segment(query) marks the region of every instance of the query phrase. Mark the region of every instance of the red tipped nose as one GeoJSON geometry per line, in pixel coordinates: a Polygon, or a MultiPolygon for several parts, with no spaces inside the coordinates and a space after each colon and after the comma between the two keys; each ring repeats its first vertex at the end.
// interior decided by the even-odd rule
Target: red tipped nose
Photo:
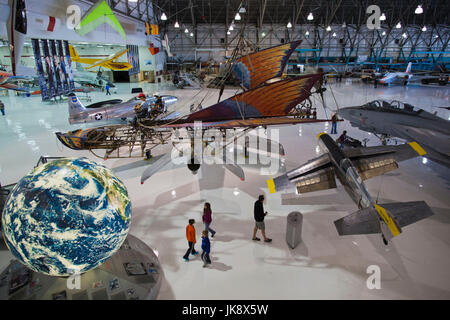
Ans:
{"type": "Polygon", "coordinates": [[[143,180],[142,182],[141,180],[141,185],[144,184],[143,180]]]}

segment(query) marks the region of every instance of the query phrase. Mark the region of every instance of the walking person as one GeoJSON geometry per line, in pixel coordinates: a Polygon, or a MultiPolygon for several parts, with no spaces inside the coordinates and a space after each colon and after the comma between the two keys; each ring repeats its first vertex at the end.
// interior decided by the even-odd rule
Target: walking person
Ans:
{"type": "Polygon", "coordinates": [[[106,93],[106,95],[111,95],[110,90],[109,92],[110,88],[110,87],[107,83],[105,87],[106,93]]]}
{"type": "Polygon", "coordinates": [[[189,223],[186,228],[186,236],[188,243],[189,248],[188,249],[183,257],[183,258],[186,262],[189,261],[189,254],[196,255],[199,253],[194,248],[196,241],[196,233],[194,225],[195,221],[194,219],[189,219],[189,223]]]}
{"type": "Polygon", "coordinates": [[[2,101],[1,99],[0,102],[0,112],[1,112],[4,117],[5,115],[5,106],[3,102],[2,101]]]}
{"type": "Polygon", "coordinates": [[[205,230],[209,231],[211,234],[212,239],[216,233],[216,231],[209,227],[212,221],[212,213],[210,203],[206,202],[204,206],[204,209],[202,219],[205,226],[205,230]]]}
{"type": "Polygon", "coordinates": [[[211,264],[210,255],[209,257],[210,251],[210,241],[208,237],[208,230],[204,230],[202,233],[202,244],[201,246],[203,251],[202,252],[201,257],[203,262],[204,262],[203,266],[204,268],[209,264],[211,264]]]}
{"type": "Polygon", "coordinates": [[[264,217],[269,213],[265,212],[264,211],[263,204],[264,198],[265,200],[264,195],[260,195],[257,201],[255,202],[254,207],[254,214],[255,224],[252,241],[253,240],[258,241],[260,241],[260,239],[256,237],[257,231],[259,229],[260,229],[263,236],[265,242],[270,242],[273,240],[267,237],[266,238],[265,229],[264,217]]]}
{"type": "Polygon", "coordinates": [[[344,143],[346,142],[347,138],[347,132],[348,131],[344,130],[340,137],[337,140],[337,141],[339,144],[341,149],[345,148],[344,147],[344,143]]]}
{"type": "Polygon", "coordinates": [[[337,134],[337,123],[338,119],[336,113],[334,114],[333,115],[331,119],[332,123],[331,134],[337,134]]]}

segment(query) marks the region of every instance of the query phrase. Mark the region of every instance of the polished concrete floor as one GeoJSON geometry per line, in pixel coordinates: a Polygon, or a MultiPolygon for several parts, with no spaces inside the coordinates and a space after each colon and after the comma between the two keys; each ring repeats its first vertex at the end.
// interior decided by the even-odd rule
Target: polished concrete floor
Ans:
{"type": "MultiPolygon", "coordinates": [[[[405,228],[403,233],[385,247],[379,235],[339,237],[332,222],[358,209],[342,188],[297,196],[289,193],[269,194],[266,181],[270,176],[260,174],[258,166],[244,166],[246,181],[241,181],[218,165],[202,166],[198,175],[193,175],[184,167],[176,168],[166,167],[141,186],[139,177],[148,163],[139,159],[112,159],[104,161],[87,152],[66,149],[57,140],[53,132],[71,130],[88,126],[69,125],[67,104],[43,104],[38,97],[18,97],[10,94],[0,98],[6,104],[6,116],[0,116],[0,180],[3,185],[15,182],[32,169],[41,155],[56,156],[85,156],[104,164],[113,169],[126,185],[133,204],[133,215],[130,233],[139,238],[158,251],[166,275],[158,299],[450,299],[450,174],[448,169],[419,157],[401,163],[398,170],[367,181],[368,191],[382,203],[404,201],[425,200],[434,212],[434,216],[405,228]],[[202,208],[205,201],[211,202],[213,214],[212,227],[218,232],[212,241],[211,255],[213,263],[209,268],[203,268],[199,256],[185,263],[181,258],[186,250],[185,227],[189,218],[195,218],[199,250],[202,208]],[[265,221],[268,236],[274,239],[272,243],[256,242],[251,240],[254,223],[253,216],[253,204],[259,194],[266,194],[265,208],[269,213],[265,221]],[[286,217],[292,210],[304,213],[302,243],[292,251],[285,241],[286,217]],[[380,266],[381,274],[381,289],[368,289],[366,282],[369,276],[366,269],[372,265],[380,266]]],[[[379,98],[400,100],[433,112],[446,119],[450,119],[450,111],[436,107],[449,107],[449,89],[435,86],[376,87],[344,81],[338,84],[330,84],[325,94],[328,111],[336,109],[336,103],[341,107],[357,105],[379,98]]],[[[320,123],[278,127],[281,141],[286,153],[283,170],[293,168],[318,155],[317,134],[323,131],[330,131],[330,124],[320,123]]],[[[177,95],[180,101],[173,108],[185,114],[192,101],[199,101],[207,94],[203,107],[217,102],[218,93],[214,90],[175,90],[169,85],[141,84],[145,91],[177,95]]],[[[338,134],[347,129],[349,135],[360,140],[368,138],[367,146],[380,144],[374,136],[351,127],[347,121],[338,124],[338,134]]],[[[129,98],[132,85],[119,83],[117,93],[111,97],[129,98]]],[[[8,251],[0,249],[0,268],[6,266],[11,256],[8,251]]],[[[105,99],[104,92],[91,93],[94,102],[105,99]]],[[[235,90],[227,89],[223,97],[234,95],[235,90]]],[[[324,109],[319,107],[319,117],[325,117],[324,109]]],[[[163,147],[154,154],[171,150],[163,147]]]]}

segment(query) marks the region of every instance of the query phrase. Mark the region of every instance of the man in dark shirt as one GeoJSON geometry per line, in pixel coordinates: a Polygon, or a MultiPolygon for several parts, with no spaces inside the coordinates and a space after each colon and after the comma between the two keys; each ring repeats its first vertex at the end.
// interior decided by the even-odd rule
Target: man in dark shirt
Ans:
{"type": "Polygon", "coordinates": [[[263,236],[265,242],[270,242],[273,240],[271,239],[266,237],[265,232],[265,227],[264,218],[267,214],[267,212],[264,212],[263,203],[264,199],[264,195],[260,195],[257,201],[255,202],[254,207],[254,212],[255,226],[252,240],[259,241],[260,241],[260,239],[256,237],[257,230],[260,229],[263,236]]]}

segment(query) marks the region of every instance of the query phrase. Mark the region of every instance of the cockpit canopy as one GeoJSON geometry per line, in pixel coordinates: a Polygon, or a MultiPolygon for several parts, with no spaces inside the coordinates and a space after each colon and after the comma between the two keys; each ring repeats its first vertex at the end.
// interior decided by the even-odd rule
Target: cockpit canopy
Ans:
{"type": "Polygon", "coordinates": [[[368,107],[383,108],[397,110],[401,110],[409,112],[414,112],[418,113],[423,111],[422,109],[418,108],[415,107],[407,103],[402,102],[397,100],[393,100],[389,102],[385,100],[376,100],[369,102],[366,104],[362,106],[364,107],[368,107]]]}

